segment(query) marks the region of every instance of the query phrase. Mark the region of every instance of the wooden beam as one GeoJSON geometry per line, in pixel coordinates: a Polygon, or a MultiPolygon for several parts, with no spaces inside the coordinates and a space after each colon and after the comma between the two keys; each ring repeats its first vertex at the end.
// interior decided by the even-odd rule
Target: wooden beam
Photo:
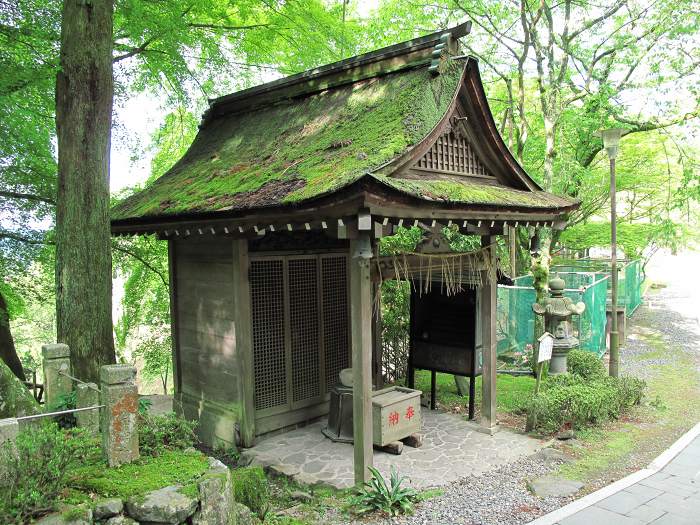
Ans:
{"type": "Polygon", "coordinates": [[[481,425],[486,433],[493,433],[497,430],[496,407],[496,372],[497,368],[496,355],[497,346],[496,325],[497,285],[495,271],[497,262],[495,245],[497,236],[482,236],[482,247],[489,247],[487,255],[490,259],[493,271],[482,270],[481,304],[482,354],[482,392],[481,425]]]}
{"type": "Polygon", "coordinates": [[[252,336],[252,326],[250,302],[248,241],[243,239],[234,239],[232,245],[234,292],[233,306],[235,349],[239,365],[240,379],[243,385],[242,392],[240,423],[241,445],[247,448],[253,446],[255,438],[254,377],[254,370],[252,336]]]}
{"type": "Polygon", "coordinates": [[[350,240],[350,287],[352,360],[353,376],[353,421],[354,453],[354,483],[359,486],[370,479],[369,467],[373,465],[372,396],[372,283],[370,278],[371,242],[369,233],[363,232],[358,239],[350,240]]]}
{"type": "Polygon", "coordinates": [[[176,256],[176,246],[174,240],[168,240],[169,289],[170,301],[171,325],[172,359],[172,371],[174,394],[174,398],[178,401],[178,395],[181,391],[181,374],[180,359],[179,336],[178,309],[177,299],[176,256]]]}

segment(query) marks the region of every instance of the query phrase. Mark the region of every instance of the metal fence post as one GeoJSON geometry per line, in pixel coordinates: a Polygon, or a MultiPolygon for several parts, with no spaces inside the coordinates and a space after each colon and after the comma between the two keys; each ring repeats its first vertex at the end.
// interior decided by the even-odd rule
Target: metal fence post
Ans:
{"type": "Polygon", "coordinates": [[[44,397],[46,405],[49,407],[55,404],[58,400],[60,396],[70,393],[73,389],[72,380],[64,374],[71,374],[70,350],[67,344],[60,343],[55,344],[47,344],[42,346],[42,352],[44,379],[44,397]]]}

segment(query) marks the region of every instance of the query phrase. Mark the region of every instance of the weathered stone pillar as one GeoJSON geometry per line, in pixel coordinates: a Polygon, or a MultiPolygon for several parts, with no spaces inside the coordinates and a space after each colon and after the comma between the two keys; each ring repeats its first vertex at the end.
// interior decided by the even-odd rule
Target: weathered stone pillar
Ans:
{"type": "Polygon", "coordinates": [[[106,365],[101,367],[100,372],[101,404],[105,405],[101,412],[102,443],[105,456],[110,467],[132,462],[139,457],[139,450],[137,426],[138,406],[138,393],[135,381],[136,369],[129,365],[106,365]]]}
{"type": "MultiPolygon", "coordinates": [[[[95,383],[79,383],[76,388],[76,408],[84,408],[99,405],[99,392],[95,383]]],[[[75,413],[77,426],[83,428],[92,435],[96,435],[99,431],[100,425],[100,411],[97,409],[75,413]]]]}
{"type": "Polygon", "coordinates": [[[71,374],[70,351],[68,345],[61,343],[43,345],[42,350],[44,381],[44,399],[47,407],[51,407],[58,399],[62,395],[70,393],[73,387],[71,379],[63,374],[71,374]]]}
{"type": "Polygon", "coordinates": [[[9,441],[14,442],[19,432],[19,427],[17,418],[8,418],[6,419],[0,419],[0,447],[2,447],[5,442],[9,441]]]}

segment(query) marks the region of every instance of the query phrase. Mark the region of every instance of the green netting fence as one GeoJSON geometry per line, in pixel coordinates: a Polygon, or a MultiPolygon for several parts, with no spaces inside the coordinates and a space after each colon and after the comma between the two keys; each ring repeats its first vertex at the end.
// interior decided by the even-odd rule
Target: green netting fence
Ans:
{"type": "MultiPolygon", "coordinates": [[[[558,273],[565,282],[565,295],[575,302],[583,302],[586,306],[584,313],[579,316],[573,316],[572,321],[575,335],[579,338],[581,348],[602,355],[606,348],[606,311],[608,299],[610,276],[610,262],[605,260],[579,260],[551,267],[551,273],[558,273]]],[[[526,352],[534,342],[535,316],[531,308],[535,300],[532,275],[517,277],[513,286],[498,285],[497,318],[498,355],[515,352],[526,352]]],[[[640,260],[620,262],[618,273],[619,287],[618,304],[626,306],[627,316],[631,315],[642,302],[641,294],[643,278],[640,260]]]]}

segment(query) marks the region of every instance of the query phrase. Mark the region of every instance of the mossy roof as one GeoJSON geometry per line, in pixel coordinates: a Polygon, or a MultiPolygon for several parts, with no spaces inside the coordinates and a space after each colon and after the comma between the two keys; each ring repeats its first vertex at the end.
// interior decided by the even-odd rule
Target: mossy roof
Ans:
{"type": "Polygon", "coordinates": [[[425,200],[459,204],[465,204],[536,209],[546,209],[568,207],[572,205],[573,200],[542,191],[527,191],[496,185],[482,184],[466,180],[412,180],[375,176],[376,179],[393,188],[409,195],[425,200]]]}
{"type": "Polygon", "coordinates": [[[469,69],[467,59],[444,60],[439,75],[431,74],[426,63],[305,95],[279,98],[268,104],[206,119],[189,150],[169,171],[141,191],[119,202],[112,210],[112,221],[126,223],[202,215],[225,215],[232,212],[298,204],[337,191],[365,177],[401,194],[427,201],[544,209],[571,207],[576,202],[540,191],[524,191],[502,186],[487,185],[464,180],[412,180],[389,177],[391,170],[380,169],[408,152],[426,138],[446,116],[469,69]]]}
{"type": "Polygon", "coordinates": [[[112,217],[117,220],[140,217],[161,216],[251,208],[298,202],[328,193],[347,185],[400,155],[423,139],[443,117],[454,96],[464,68],[464,61],[453,61],[442,74],[433,77],[424,66],[365,80],[298,99],[286,100],[246,113],[220,117],[209,122],[202,128],[185,156],[169,171],[143,190],[125,199],[113,209],[112,217]]]}

